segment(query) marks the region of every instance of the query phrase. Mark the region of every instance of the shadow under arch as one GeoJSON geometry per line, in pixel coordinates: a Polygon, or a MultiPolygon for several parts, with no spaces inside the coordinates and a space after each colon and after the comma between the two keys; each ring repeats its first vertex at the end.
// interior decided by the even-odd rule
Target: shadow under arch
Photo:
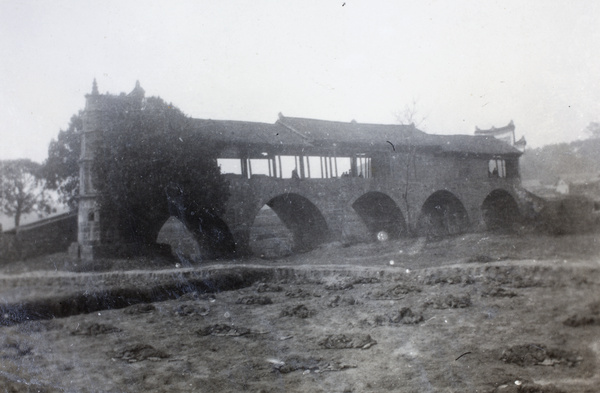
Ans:
{"type": "Polygon", "coordinates": [[[378,232],[385,231],[392,238],[397,238],[406,235],[407,231],[405,220],[401,210],[391,197],[381,192],[372,191],[364,194],[357,199],[352,205],[352,207],[361,219],[367,228],[371,237],[375,239],[378,232]]]}
{"type": "Polygon", "coordinates": [[[481,207],[483,219],[487,230],[494,231],[512,231],[515,225],[520,223],[522,218],[517,203],[511,194],[505,190],[501,189],[494,189],[484,200],[481,207]]]}
{"type": "Polygon", "coordinates": [[[426,236],[441,237],[463,233],[469,229],[469,221],[467,212],[461,201],[452,193],[446,190],[439,190],[430,195],[424,203],[417,223],[417,233],[421,236],[426,236]]]}
{"type": "Polygon", "coordinates": [[[155,238],[157,243],[163,243],[171,245],[171,253],[181,261],[188,258],[194,261],[204,259],[227,258],[235,256],[236,249],[234,238],[227,225],[221,218],[216,215],[205,212],[195,212],[182,217],[178,215],[173,215],[162,220],[159,227],[158,224],[155,231],[156,235],[155,238]]]}
{"type": "Polygon", "coordinates": [[[235,256],[236,248],[234,238],[227,225],[219,216],[221,210],[216,207],[212,208],[206,201],[202,200],[203,205],[185,194],[183,188],[175,184],[165,187],[162,193],[155,190],[149,191],[145,197],[135,201],[122,201],[128,209],[116,209],[110,210],[106,207],[102,212],[105,225],[101,226],[103,243],[106,253],[117,256],[155,255],[170,256],[173,250],[165,246],[164,242],[159,241],[158,236],[166,222],[172,218],[181,223],[184,227],[193,237],[198,244],[202,259],[225,258],[235,256]]]}
{"type": "MultiPolygon", "coordinates": [[[[265,204],[256,215],[250,231],[251,245],[253,253],[269,254],[268,250],[260,249],[264,247],[274,247],[287,249],[287,253],[308,251],[329,240],[330,232],[325,219],[317,207],[308,199],[298,194],[290,193],[274,197],[265,204]],[[275,244],[267,245],[258,243],[266,239],[275,241],[284,242],[284,246],[275,244]]],[[[277,256],[278,252],[274,252],[273,256],[277,256]]],[[[285,253],[285,249],[279,251],[285,253]]]]}

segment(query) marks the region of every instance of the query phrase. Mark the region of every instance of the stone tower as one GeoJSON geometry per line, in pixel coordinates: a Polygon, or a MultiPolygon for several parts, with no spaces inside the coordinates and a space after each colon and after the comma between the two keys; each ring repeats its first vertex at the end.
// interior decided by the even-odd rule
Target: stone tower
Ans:
{"type": "Polygon", "coordinates": [[[78,235],[77,242],[70,247],[70,255],[83,260],[91,260],[102,254],[107,242],[106,223],[102,223],[98,203],[98,194],[94,187],[93,161],[99,144],[103,142],[103,133],[114,123],[110,117],[115,115],[115,110],[140,110],[142,105],[145,94],[138,81],[133,91],[127,95],[123,93],[118,96],[99,93],[96,81],[94,79],[91,93],[86,95],[86,103],[83,115],[83,126],[81,138],[81,154],[79,162],[80,174],[80,181],[78,215],[78,235]]]}

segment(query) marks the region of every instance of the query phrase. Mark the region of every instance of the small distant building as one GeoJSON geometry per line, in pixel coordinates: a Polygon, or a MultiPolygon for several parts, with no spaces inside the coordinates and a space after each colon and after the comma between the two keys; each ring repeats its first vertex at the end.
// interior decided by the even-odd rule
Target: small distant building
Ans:
{"type": "Polygon", "coordinates": [[[570,194],[569,193],[569,183],[568,183],[563,179],[559,179],[559,180],[556,185],[555,189],[557,193],[564,195],[570,194]]]}
{"type": "Polygon", "coordinates": [[[572,195],[585,197],[600,203],[600,175],[589,172],[587,173],[582,173],[562,174],[559,178],[564,180],[568,185],[568,193],[572,195]]]}
{"type": "Polygon", "coordinates": [[[516,140],[515,135],[515,126],[513,121],[511,120],[509,124],[505,126],[500,128],[492,127],[489,129],[481,129],[475,126],[475,135],[491,136],[504,142],[514,147],[520,151],[524,152],[526,145],[526,141],[523,135],[519,140],[516,140]]]}

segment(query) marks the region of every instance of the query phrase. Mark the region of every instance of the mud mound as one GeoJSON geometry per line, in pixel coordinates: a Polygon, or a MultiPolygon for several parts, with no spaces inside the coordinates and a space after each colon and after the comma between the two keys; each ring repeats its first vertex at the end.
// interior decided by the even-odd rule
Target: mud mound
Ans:
{"type": "Polygon", "coordinates": [[[567,393],[567,392],[558,388],[553,385],[540,385],[533,383],[528,384],[524,384],[519,387],[517,391],[520,393],[567,393]]]}
{"type": "Polygon", "coordinates": [[[71,331],[71,335],[94,336],[113,333],[121,332],[122,330],[112,325],[108,324],[90,323],[84,324],[78,326],[75,330],[71,331]]]}
{"type": "Polygon", "coordinates": [[[200,329],[196,332],[200,336],[206,336],[210,335],[217,336],[242,336],[247,335],[252,333],[250,329],[246,328],[222,324],[215,324],[200,329]]]}
{"type": "Polygon", "coordinates": [[[337,291],[353,289],[354,280],[352,279],[347,278],[345,279],[339,279],[341,280],[333,279],[330,281],[325,283],[325,289],[332,291],[337,291]]]}
{"type": "Polygon", "coordinates": [[[27,341],[18,337],[2,337],[0,344],[0,359],[15,359],[30,354],[33,348],[27,341]]]}
{"type": "Polygon", "coordinates": [[[282,373],[288,373],[300,370],[306,371],[304,370],[314,371],[318,370],[320,365],[321,359],[316,358],[308,356],[294,355],[289,355],[286,359],[282,361],[275,359],[268,359],[267,361],[273,364],[273,369],[278,371],[282,373]]]}
{"type": "Polygon", "coordinates": [[[205,316],[209,314],[210,308],[206,306],[197,307],[193,305],[185,304],[175,307],[174,314],[178,316],[185,316],[198,315],[205,316]]]}
{"type": "Polygon", "coordinates": [[[257,286],[256,290],[258,293],[271,292],[280,292],[284,289],[281,286],[273,284],[265,283],[261,283],[257,286]]]}
{"type": "Polygon", "coordinates": [[[402,324],[409,325],[422,323],[424,319],[422,314],[414,312],[409,307],[405,307],[383,315],[378,315],[359,321],[359,325],[365,327],[382,326],[386,325],[391,326],[402,324]]]}
{"type": "Polygon", "coordinates": [[[367,349],[376,344],[377,344],[377,341],[373,340],[370,335],[366,334],[336,334],[334,335],[329,335],[323,339],[318,342],[318,345],[327,349],[367,349]]]}
{"type": "Polygon", "coordinates": [[[469,285],[475,283],[473,276],[464,271],[462,271],[455,269],[443,269],[439,270],[436,270],[430,273],[421,280],[424,285],[430,285],[443,284],[454,285],[458,284],[469,285]]]}
{"type": "Polygon", "coordinates": [[[565,320],[563,324],[567,326],[574,327],[594,325],[600,325],[600,302],[593,302],[587,306],[587,309],[581,312],[574,314],[565,320]]]}
{"type": "Polygon", "coordinates": [[[421,292],[421,288],[410,284],[403,283],[393,287],[380,290],[375,290],[367,294],[368,298],[374,299],[387,300],[397,300],[401,299],[405,295],[412,293],[416,293],[421,292]]]}
{"type": "Polygon", "coordinates": [[[585,315],[575,314],[566,319],[563,323],[564,325],[572,327],[576,327],[594,325],[600,325],[600,316],[594,315],[585,315]]]}
{"type": "Polygon", "coordinates": [[[358,366],[335,361],[326,362],[319,358],[297,355],[288,356],[284,361],[282,361],[275,359],[268,359],[267,361],[273,364],[273,369],[281,373],[288,373],[300,370],[305,374],[312,372],[316,373],[320,373],[334,371],[339,371],[351,368],[355,368],[358,366]]]}
{"type": "Polygon", "coordinates": [[[436,309],[445,309],[466,308],[471,306],[472,304],[470,295],[468,294],[458,295],[448,294],[446,295],[438,295],[431,299],[427,300],[424,304],[425,307],[432,307],[436,309]]]}
{"type": "Polygon", "coordinates": [[[260,305],[264,305],[271,304],[273,303],[271,298],[267,296],[258,296],[251,295],[247,296],[241,297],[236,300],[236,304],[255,305],[253,304],[260,305]]]}
{"type": "Polygon", "coordinates": [[[328,300],[327,306],[330,307],[349,306],[357,304],[356,300],[351,296],[345,296],[335,295],[328,300]]]}
{"type": "Polygon", "coordinates": [[[353,282],[353,284],[357,285],[364,284],[372,284],[379,283],[381,280],[379,278],[375,277],[362,277],[355,279],[353,282]]]}
{"type": "Polygon", "coordinates": [[[597,302],[593,302],[588,305],[588,309],[591,311],[589,312],[600,315],[600,302],[596,301],[597,302]]]}
{"type": "Polygon", "coordinates": [[[0,375],[0,386],[3,392],[16,393],[24,392],[49,393],[61,393],[65,391],[62,389],[51,388],[47,386],[43,385],[36,381],[26,381],[16,376],[8,374],[6,375],[0,375]]]}
{"type": "Polygon", "coordinates": [[[150,345],[146,344],[134,344],[126,347],[116,352],[112,358],[116,359],[120,359],[131,363],[146,360],[152,360],[156,361],[171,357],[166,353],[156,349],[150,345]]]}
{"type": "Polygon", "coordinates": [[[567,280],[574,280],[579,278],[573,276],[571,272],[564,272],[568,274],[556,274],[557,271],[546,266],[537,266],[486,266],[481,269],[477,269],[478,273],[484,276],[484,281],[491,286],[506,286],[516,288],[551,287],[564,285],[567,280]]]}
{"type": "Polygon", "coordinates": [[[301,298],[316,297],[320,297],[320,295],[304,290],[301,288],[296,288],[286,292],[285,295],[286,297],[295,298],[301,298]]]}
{"type": "Polygon", "coordinates": [[[583,358],[574,353],[555,348],[547,348],[546,346],[538,344],[524,344],[510,347],[503,351],[500,359],[506,363],[511,363],[522,367],[535,365],[550,366],[560,365],[564,366],[573,367],[578,365],[583,358]]]}
{"type": "Polygon", "coordinates": [[[515,292],[511,291],[501,287],[495,287],[493,288],[489,288],[483,291],[481,294],[482,297],[491,297],[506,298],[510,298],[518,296],[519,295],[515,292]]]}
{"type": "Polygon", "coordinates": [[[305,305],[301,304],[300,305],[287,307],[282,310],[281,315],[283,317],[290,316],[300,318],[308,318],[316,314],[316,311],[308,309],[305,305]]]}
{"type": "Polygon", "coordinates": [[[405,307],[388,315],[389,322],[393,324],[417,324],[423,322],[424,319],[422,314],[415,313],[409,308],[405,307]]]}
{"type": "Polygon", "coordinates": [[[523,382],[519,380],[509,381],[488,392],[491,393],[567,393],[566,391],[559,389],[553,385],[540,385],[530,382],[523,382]]]}

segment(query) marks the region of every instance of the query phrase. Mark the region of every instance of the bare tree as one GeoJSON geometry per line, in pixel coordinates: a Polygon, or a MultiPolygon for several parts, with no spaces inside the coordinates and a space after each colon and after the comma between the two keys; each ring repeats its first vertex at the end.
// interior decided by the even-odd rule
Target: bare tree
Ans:
{"type": "Polygon", "coordinates": [[[418,109],[418,102],[414,97],[411,103],[404,106],[403,110],[396,113],[396,117],[399,124],[410,127],[403,137],[402,143],[399,147],[401,152],[400,159],[404,180],[402,196],[406,213],[406,227],[408,234],[412,234],[411,209],[410,199],[411,189],[411,184],[418,179],[416,163],[417,151],[417,147],[415,139],[416,127],[421,126],[428,117],[420,113],[418,109]]]}
{"type": "Polygon", "coordinates": [[[412,102],[404,106],[403,110],[396,112],[395,116],[399,124],[404,125],[413,125],[416,127],[421,127],[426,120],[428,116],[421,114],[418,108],[418,99],[413,98],[412,102]]]}

